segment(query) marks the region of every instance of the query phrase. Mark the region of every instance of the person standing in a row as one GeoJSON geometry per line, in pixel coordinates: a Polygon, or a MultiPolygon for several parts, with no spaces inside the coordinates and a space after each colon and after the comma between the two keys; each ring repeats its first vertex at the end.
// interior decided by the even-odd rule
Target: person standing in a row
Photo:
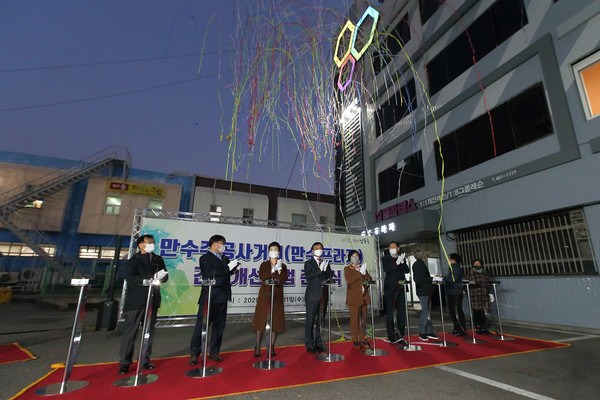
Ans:
{"type": "Polygon", "coordinates": [[[305,327],[305,344],[307,352],[314,354],[318,352],[325,352],[321,336],[319,313],[319,309],[323,300],[327,298],[326,291],[322,284],[326,280],[332,276],[332,271],[328,261],[323,259],[323,244],[319,242],[315,242],[311,247],[313,256],[304,263],[304,271],[307,284],[305,295],[306,314],[305,327]]]}
{"type": "Polygon", "coordinates": [[[452,334],[459,337],[466,336],[466,321],[462,305],[463,295],[463,284],[462,282],[463,276],[461,263],[462,259],[460,255],[456,253],[452,253],[449,257],[450,264],[448,273],[444,276],[445,282],[445,291],[447,298],[447,303],[449,311],[453,324],[453,329],[452,334]]]}
{"type": "Polygon", "coordinates": [[[387,335],[390,342],[394,344],[402,342],[405,342],[403,338],[405,331],[406,315],[405,304],[406,300],[404,286],[400,283],[406,280],[404,275],[411,272],[405,260],[405,253],[398,254],[399,244],[393,241],[388,245],[389,254],[382,258],[383,269],[386,274],[384,282],[384,305],[386,316],[386,321],[387,335]],[[396,307],[396,324],[398,328],[397,333],[394,326],[394,307],[396,307]]]}
{"type": "Polygon", "coordinates": [[[354,348],[358,350],[372,348],[365,333],[365,329],[367,317],[367,306],[371,304],[369,292],[369,285],[364,283],[372,279],[367,270],[366,263],[360,264],[361,260],[360,253],[356,250],[351,250],[348,255],[349,265],[345,267],[344,274],[347,284],[347,290],[346,303],[348,306],[350,317],[350,330],[354,348]]]}
{"type": "Polygon", "coordinates": [[[210,301],[210,314],[208,318],[208,325],[207,334],[210,329],[209,358],[214,361],[221,362],[222,358],[219,354],[227,316],[227,302],[231,300],[232,295],[230,278],[241,264],[235,259],[230,261],[224,254],[226,239],[221,235],[214,235],[208,240],[209,251],[200,257],[199,264],[203,279],[215,279],[215,284],[212,288],[210,300],[208,298],[208,287],[203,287],[198,303],[199,305],[197,319],[190,346],[190,356],[189,364],[194,365],[198,363],[198,358],[205,349],[202,348],[202,330],[205,302],[210,301]]]}
{"type": "Polygon", "coordinates": [[[256,341],[254,351],[254,357],[260,358],[260,352],[263,335],[266,329],[267,315],[270,311],[271,293],[271,288],[273,291],[273,313],[272,318],[273,322],[271,327],[272,331],[271,354],[272,357],[276,356],[274,349],[277,336],[278,333],[285,331],[285,321],[283,291],[283,284],[288,280],[288,272],[287,267],[282,261],[280,257],[281,245],[277,242],[271,242],[268,247],[269,251],[268,254],[269,260],[262,262],[259,268],[259,276],[262,282],[260,287],[251,329],[256,331],[256,341]],[[266,281],[274,278],[280,282],[277,286],[268,285],[266,281]]]}
{"type": "Polygon", "coordinates": [[[416,290],[421,306],[421,311],[419,325],[419,339],[425,341],[432,339],[437,340],[438,338],[433,329],[430,314],[430,297],[434,287],[432,282],[433,280],[428,268],[423,259],[424,257],[423,252],[419,250],[415,250],[413,255],[416,260],[413,264],[413,276],[416,286],[416,290]]]}
{"type": "Polygon", "coordinates": [[[491,333],[486,329],[486,311],[489,311],[490,305],[490,301],[494,301],[493,296],[490,292],[490,278],[484,269],[482,259],[477,259],[473,261],[472,268],[467,275],[467,279],[471,282],[473,282],[473,287],[470,292],[471,298],[471,304],[473,311],[473,320],[477,333],[482,334],[487,334],[491,333]]]}

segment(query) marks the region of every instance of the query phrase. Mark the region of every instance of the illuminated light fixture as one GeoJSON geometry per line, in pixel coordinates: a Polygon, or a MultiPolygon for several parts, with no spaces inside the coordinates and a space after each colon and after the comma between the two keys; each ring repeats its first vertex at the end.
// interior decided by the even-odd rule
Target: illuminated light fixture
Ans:
{"type": "Polygon", "coordinates": [[[341,68],[342,64],[346,59],[350,53],[353,43],[353,39],[355,35],[355,26],[349,19],[342,30],[338,36],[334,56],[334,61],[339,68],[341,68]],[[350,44],[344,53],[342,59],[338,58],[338,53],[340,45],[340,42],[343,38],[344,34],[346,30],[350,30],[351,39],[350,44]]]}
{"type": "Polygon", "coordinates": [[[351,49],[350,51],[355,60],[359,60],[360,58],[371,44],[379,17],[379,12],[371,6],[369,6],[359,21],[355,26],[351,44],[351,49]],[[369,15],[372,19],[373,17],[373,22],[370,33],[369,38],[363,47],[359,50],[355,49],[356,40],[360,27],[369,15]]]}
{"type": "Polygon", "coordinates": [[[356,60],[350,55],[348,55],[342,64],[340,68],[340,71],[337,84],[339,89],[343,92],[349,85],[351,83],[355,66],[356,62],[356,60]],[[352,64],[352,65],[349,77],[346,82],[342,84],[341,80],[345,67],[348,63],[349,60],[352,64]]]}

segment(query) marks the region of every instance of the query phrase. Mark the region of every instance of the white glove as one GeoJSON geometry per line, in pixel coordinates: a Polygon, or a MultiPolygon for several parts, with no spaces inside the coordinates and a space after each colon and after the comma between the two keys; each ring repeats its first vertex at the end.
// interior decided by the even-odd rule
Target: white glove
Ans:
{"type": "Polygon", "coordinates": [[[282,260],[280,259],[278,259],[275,265],[275,270],[279,272],[280,271],[282,270],[282,260]]]}
{"type": "Polygon", "coordinates": [[[168,271],[164,269],[160,269],[154,276],[154,278],[160,281],[164,281],[162,280],[168,275],[168,271]]]}
{"type": "Polygon", "coordinates": [[[443,281],[443,277],[439,276],[435,276],[431,279],[435,282],[441,282],[443,281]]]}
{"type": "Polygon", "coordinates": [[[320,263],[319,268],[323,273],[326,270],[329,264],[330,263],[326,260],[324,260],[320,263]]]}
{"type": "Polygon", "coordinates": [[[362,275],[365,275],[367,267],[366,264],[367,263],[363,263],[360,268],[359,271],[362,275]]]}
{"type": "Polygon", "coordinates": [[[404,263],[405,259],[405,253],[402,253],[397,257],[396,264],[399,265],[403,263],[404,263]]]}
{"type": "Polygon", "coordinates": [[[234,269],[235,268],[240,265],[240,263],[239,261],[234,259],[229,262],[228,265],[230,271],[234,269]]]}
{"type": "Polygon", "coordinates": [[[490,293],[489,295],[489,299],[491,303],[492,301],[492,304],[495,300],[494,295],[490,293]]]}

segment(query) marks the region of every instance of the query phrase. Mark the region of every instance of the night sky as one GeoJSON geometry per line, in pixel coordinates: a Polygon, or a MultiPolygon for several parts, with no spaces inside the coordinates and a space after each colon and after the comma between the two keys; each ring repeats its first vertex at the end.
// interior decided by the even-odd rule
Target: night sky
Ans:
{"type": "MultiPolygon", "coordinates": [[[[231,120],[232,96],[228,86],[232,83],[231,58],[233,45],[238,39],[233,28],[238,8],[245,3],[231,0],[217,1],[131,1],[115,0],[93,1],[1,0],[0,5],[0,134],[3,150],[78,160],[110,146],[125,146],[131,152],[134,168],[166,172],[178,171],[221,178],[225,178],[227,141],[220,141],[221,134],[225,135],[231,120]],[[204,49],[205,29],[210,21],[204,49]]],[[[300,168],[294,162],[297,150],[289,138],[283,138],[283,145],[278,149],[280,162],[268,154],[260,161],[254,156],[234,175],[233,180],[293,189],[302,189],[300,168]]],[[[308,190],[332,194],[331,183],[308,176],[308,190]]],[[[344,11],[348,9],[348,1],[305,0],[304,2],[344,11]]]]}

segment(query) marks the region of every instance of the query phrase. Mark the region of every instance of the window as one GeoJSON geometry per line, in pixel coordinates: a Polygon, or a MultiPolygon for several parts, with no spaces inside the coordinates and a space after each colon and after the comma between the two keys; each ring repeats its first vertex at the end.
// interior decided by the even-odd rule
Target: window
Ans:
{"type": "Polygon", "coordinates": [[[375,130],[376,138],[380,136],[398,122],[415,110],[417,106],[416,91],[414,79],[412,79],[405,84],[379,108],[376,110],[375,121],[375,130]]]}
{"type": "Polygon", "coordinates": [[[442,1],[436,0],[419,0],[419,7],[420,11],[421,23],[424,24],[429,20],[431,16],[435,13],[442,3],[442,1]]]}
{"type": "Polygon", "coordinates": [[[88,259],[94,259],[99,258],[100,254],[100,247],[98,246],[80,246],[79,250],[79,254],[78,256],[79,258],[88,259]]]}
{"type": "Polygon", "coordinates": [[[531,217],[455,232],[458,253],[462,255],[467,265],[477,258],[483,259],[486,270],[491,276],[530,276],[598,274],[593,255],[584,213],[580,208],[556,213],[552,213],[531,217]]]}
{"type": "Polygon", "coordinates": [[[573,65],[573,68],[578,89],[586,117],[588,120],[596,117],[600,115],[600,52],[596,52],[596,53],[573,65]]]}
{"type": "Polygon", "coordinates": [[[328,223],[328,218],[325,216],[320,216],[319,219],[319,223],[322,225],[327,225],[328,223]]]}
{"type": "Polygon", "coordinates": [[[408,22],[408,13],[406,13],[390,33],[385,35],[385,40],[380,51],[376,51],[373,55],[373,67],[376,75],[380,72],[394,56],[400,52],[402,48],[411,38],[410,30],[410,26],[408,22]]]}
{"type": "Polygon", "coordinates": [[[303,214],[294,214],[293,212],[292,217],[292,227],[296,227],[296,228],[305,226],[307,222],[307,215],[303,214]]]}
{"type": "MultiPolygon", "coordinates": [[[[17,256],[28,257],[36,257],[39,255],[33,251],[30,247],[25,244],[18,242],[0,242],[0,252],[5,256],[12,256],[19,257],[17,256]]],[[[50,257],[54,257],[56,252],[56,245],[44,244],[39,245],[50,257]]]]}
{"type": "Polygon", "coordinates": [[[219,222],[221,218],[219,218],[222,214],[222,206],[218,205],[211,204],[210,207],[210,217],[211,215],[210,221],[213,222],[219,222]]]}
{"type": "Polygon", "coordinates": [[[148,202],[148,208],[153,209],[162,209],[163,205],[163,200],[161,199],[149,199],[148,202]]]}
{"type": "MultiPolygon", "coordinates": [[[[84,259],[113,259],[115,254],[116,248],[114,247],[90,246],[79,246],[79,253],[78,257],[84,259]]],[[[126,248],[121,248],[119,256],[120,259],[125,258],[128,254],[129,250],[126,248]]]]}
{"type": "Polygon", "coordinates": [[[489,53],[528,23],[526,12],[522,0],[498,0],[445,48],[427,64],[427,70],[430,96],[434,95],[468,69],[476,62],[489,53]]]}
{"type": "Polygon", "coordinates": [[[120,212],[120,207],[122,203],[122,196],[108,195],[106,198],[105,210],[105,214],[118,215],[120,212]]]}
{"type": "Polygon", "coordinates": [[[254,216],[253,215],[254,210],[253,209],[245,208],[243,210],[243,223],[248,224],[252,224],[254,216]]]}
{"type": "Polygon", "coordinates": [[[385,170],[378,174],[379,194],[379,203],[382,204],[389,201],[418,189],[424,186],[424,178],[422,156],[422,152],[418,151],[400,162],[396,165],[385,170]]]}
{"type": "Polygon", "coordinates": [[[442,138],[434,143],[438,180],[442,179],[440,148],[442,152],[444,163],[444,176],[448,177],[496,157],[514,150],[553,133],[553,129],[547,104],[543,85],[539,83],[490,111],[492,118],[493,130],[494,134],[492,138],[492,126],[486,113],[442,138]]]}

